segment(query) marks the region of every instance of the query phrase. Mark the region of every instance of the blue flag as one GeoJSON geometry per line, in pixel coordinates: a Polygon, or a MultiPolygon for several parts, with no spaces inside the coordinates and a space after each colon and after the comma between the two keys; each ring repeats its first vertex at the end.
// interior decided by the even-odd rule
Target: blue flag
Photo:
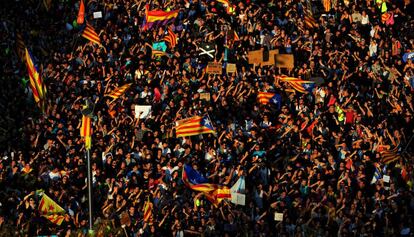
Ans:
{"type": "Polygon", "coordinates": [[[193,184],[199,184],[206,183],[209,181],[205,178],[199,173],[190,166],[189,165],[185,165],[184,167],[184,171],[187,178],[189,182],[190,182],[193,184]]]}

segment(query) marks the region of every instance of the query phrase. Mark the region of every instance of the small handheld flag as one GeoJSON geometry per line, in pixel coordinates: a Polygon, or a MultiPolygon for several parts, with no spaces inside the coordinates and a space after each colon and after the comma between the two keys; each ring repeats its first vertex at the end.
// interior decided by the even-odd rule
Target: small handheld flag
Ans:
{"type": "Polygon", "coordinates": [[[82,34],[82,38],[83,37],[89,40],[94,43],[99,44],[101,44],[100,39],[98,35],[95,31],[93,27],[87,23],[85,28],[82,34]]]}

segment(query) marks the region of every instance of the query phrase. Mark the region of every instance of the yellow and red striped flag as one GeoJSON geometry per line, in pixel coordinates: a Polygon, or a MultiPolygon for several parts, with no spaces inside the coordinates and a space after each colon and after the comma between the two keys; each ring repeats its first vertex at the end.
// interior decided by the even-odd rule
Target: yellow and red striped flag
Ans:
{"type": "Polygon", "coordinates": [[[91,118],[87,116],[83,115],[82,120],[82,125],[80,130],[80,134],[85,140],[85,147],[88,151],[91,147],[91,137],[92,133],[91,118]]]}
{"type": "Polygon", "coordinates": [[[45,194],[43,194],[41,201],[40,201],[38,209],[42,216],[43,216],[54,224],[61,225],[64,219],[64,216],[65,210],[61,207],[49,197],[45,194]]]}
{"type": "Polygon", "coordinates": [[[202,116],[195,116],[189,120],[175,127],[176,131],[176,138],[181,137],[192,136],[196,135],[212,133],[215,134],[215,132],[212,123],[208,117],[206,116],[200,117],[202,116]]]}
{"type": "Polygon", "coordinates": [[[78,25],[82,25],[84,23],[85,9],[84,2],[85,1],[81,0],[80,3],[77,19],[77,23],[78,25]]]}
{"type": "Polygon", "coordinates": [[[42,109],[44,111],[46,88],[40,75],[39,74],[37,69],[27,48],[25,50],[26,66],[28,71],[30,83],[30,86],[32,90],[34,97],[35,101],[42,109]]]}
{"type": "Polygon", "coordinates": [[[232,31],[234,32],[234,41],[239,41],[240,39],[236,31],[232,31]]]}
{"type": "Polygon", "coordinates": [[[150,202],[149,197],[148,198],[144,205],[144,214],[143,218],[144,222],[148,222],[150,219],[152,215],[152,212],[153,204],[150,202]]]}
{"type": "Polygon", "coordinates": [[[323,4],[325,12],[329,12],[331,9],[331,0],[323,0],[323,4]]]}
{"type": "Polygon", "coordinates": [[[217,2],[221,3],[226,9],[227,14],[234,14],[235,8],[236,6],[231,4],[229,0],[217,0],[217,2]]]}
{"type": "Polygon", "coordinates": [[[120,87],[116,88],[110,93],[105,96],[113,97],[111,98],[116,99],[118,98],[124,94],[126,90],[128,90],[132,84],[133,83],[130,83],[126,84],[120,87]]]}
{"type": "Polygon", "coordinates": [[[171,48],[174,48],[176,46],[177,42],[177,37],[175,33],[174,33],[170,27],[168,27],[168,35],[164,37],[164,40],[170,44],[171,48]]]}
{"type": "Polygon", "coordinates": [[[291,85],[292,88],[299,92],[304,93],[312,92],[313,89],[315,85],[316,84],[312,81],[310,81],[302,80],[298,78],[283,76],[279,76],[278,78],[282,81],[286,82],[291,85]]]}
{"type": "Polygon", "coordinates": [[[267,92],[259,92],[257,97],[259,101],[259,103],[264,104],[268,104],[270,101],[275,95],[275,93],[267,92]]]}
{"type": "Polygon", "coordinates": [[[83,37],[89,40],[94,43],[99,44],[101,44],[100,39],[98,35],[95,31],[93,27],[87,23],[85,28],[82,34],[82,38],[83,37]]]}
{"type": "Polygon", "coordinates": [[[398,150],[398,146],[397,146],[391,150],[388,150],[380,152],[382,158],[381,160],[383,164],[387,164],[387,165],[393,162],[398,161],[401,157],[398,153],[397,155],[398,150]]]}

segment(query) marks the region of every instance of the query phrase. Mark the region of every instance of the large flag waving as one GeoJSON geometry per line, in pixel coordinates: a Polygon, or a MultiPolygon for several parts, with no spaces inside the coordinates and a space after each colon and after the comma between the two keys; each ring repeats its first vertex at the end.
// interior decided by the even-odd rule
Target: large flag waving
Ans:
{"type": "Polygon", "coordinates": [[[192,136],[196,135],[212,133],[215,134],[215,131],[213,126],[212,123],[208,117],[208,116],[196,116],[175,127],[176,131],[176,138],[181,137],[192,136]]]}
{"type": "Polygon", "coordinates": [[[397,153],[398,151],[398,146],[397,146],[391,150],[388,150],[380,152],[382,159],[381,158],[382,163],[387,165],[393,162],[397,161],[402,157],[397,153]]]}
{"type": "Polygon", "coordinates": [[[64,218],[63,214],[65,213],[65,210],[61,207],[49,197],[45,194],[43,194],[38,209],[42,216],[43,216],[53,223],[59,225],[63,222],[64,218]]]}
{"type": "Polygon", "coordinates": [[[25,52],[26,64],[29,76],[30,84],[30,86],[32,90],[34,98],[36,103],[41,107],[42,111],[44,111],[45,107],[46,88],[40,75],[39,74],[37,69],[27,48],[26,47],[25,52]]]}
{"type": "Polygon", "coordinates": [[[95,31],[93,27],[87,23],[85,29],[83,30],[82,37],[83,37],[91,41],[92,42],[100,45],[101,44],[100,39],[98,35],[95,31]]]}
{"type": "Polygon", "coordinates": [[[81,0],[80,3],[77,19],[77,23],[78,25],[82,25],[84,23],[85,9],[84,2],[85,1],[81,0]]]}
{"type": "Polygon", "coordinates": [[[143,28],[143,30],[147,30],[154,27],[166,25],[170,23],[171,22],[173,22],[178,15],[178,10],[167,12],[160,10],[155,10],[151,11],[149,10],[149,6],[148,3],[145,7],[145,18],[143,28]]]}
{"type": "Polygon", "coordinates": [[[124,94],[126,90],[128,90],[132,84],[133,83],[129,83],[127,84],[126,84],[113,90],[112,92],[106,95],[107,96],[114,98],[112,99],[116,99],[118,98],[124,94]]]}
{"type": "Polygon", "coordinates": [[[299,92],[304,93],[312,92],[313,89],[315,85],[315,82],[311,81],[302,80],[298,78],[282,76],[278,78],[281,79],[279,80],[286,82],[292,86],[292,88],[299,92]]]}
{"type": "Polygon", "coordinates": [[[198,191],[203,193],[210,202],[217,206],[223,199],[227,198],[231,198],[230,190],[228,187],[220,185],[207,183],[209,181],[205,178],[198,172],[188,165],[184,165],[182,175],[182,179],[185,185],[194,191],[198,191]]]}
{"type": "Polygon", "coordinates": [[[264,104],[268,104],[270,103],[276,105],[279,109],[281,105],[281,99],[282,99],[280,94],[276,93],[266,92],[259,92],[258,97],[259,103],[264,104]]]}
{"type": "Polygon", "coordinates": [[[168,27],[168,35],[164,37],[164,40],[169,43],[171,48],[174,48],[176,46],[177,42],[177,37],[175,33],[174,33],[170,27],[168,27]]]}

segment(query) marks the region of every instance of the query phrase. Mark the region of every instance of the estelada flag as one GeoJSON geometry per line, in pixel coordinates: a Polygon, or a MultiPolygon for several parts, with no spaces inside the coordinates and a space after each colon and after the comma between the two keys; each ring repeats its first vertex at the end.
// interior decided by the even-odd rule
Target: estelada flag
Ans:
{"type": "Polygon", "coordinates": [[[133,83],[130,83],[126,84],[113,90],[112,92],[104,96],[108,96],[114,98],[112,99],[116,99],[118,98],[124,94],[126,90],[128,90],[132,84],[133,83]]]}
{"type": "Polygon", "coordinates": [[[38,209],[42,216],[43,216],[53,223],[59,225],[63,222],[64,218],[63,214],[65,213],[65,210],[61,207],[49,197],[45,194],[43,194],[38,209]]]}
{"type": "Polygon", "coordinates": [[[84,23],[85,11],[84,1],[82,0],[80,2],[80,3],[77,19],[77,23],[78,25],[82,25],[84,23]]]}
{"type": "Polygon", "coordinates": [[[215,133],[215,131],[211,121],[210,120],[207,116],[203,116],[203,117],[199,116],[195,116],[190,119],[182,124],[179,125],[175,127],[176,131],[176,137],[182,137],[191,136],[210,133],[215,133]]]}
{"type": "Polygon", "coordinates": [[[170,47],[173,48],[175,47],[178,41],[177,42],[177,37],[175,33],[174,33],[170,27],[169,26],[167,31],[168,33],[164,38],[164,40],[169,43],[170,47]]]}

